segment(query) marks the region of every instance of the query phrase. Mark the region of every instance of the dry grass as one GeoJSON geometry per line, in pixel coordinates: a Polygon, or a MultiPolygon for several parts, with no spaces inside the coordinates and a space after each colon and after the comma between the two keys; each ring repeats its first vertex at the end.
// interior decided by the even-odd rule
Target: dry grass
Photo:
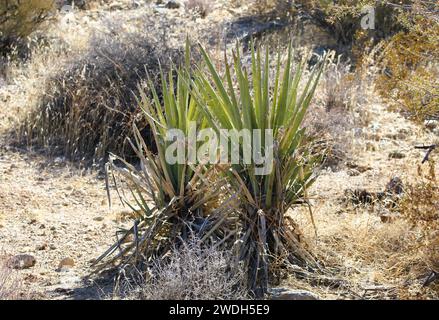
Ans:
{"type": "Polygon", "coordinates": [[[314,237],[315,227],[309,220],[309,213],[304,210],[297,221],[302,226],[303,235],[312,245],[312,250],[328,270],[332,270],[339,280],[337,287],[327,286],[323,283],[314,283],[308,279],[289,279],[289,283],[299,288],[311,290],[327,298],[370,299],[439,299],[439,285],[437,280],[425,286],[427,278],[438,270],[438,218],[437,214],[438,192],[436,180],[432,180],[432,166],[425,165],[420,170],[420,176],[405,186],[405,194],[392,210],[392,218],[383,222],[379,214],[382,210],[388,212],[380,203],[352,208],[332,201],[319,202],[314,208],[314,218],[318,236],[314,237]]]}
{"type": "Polygon", "coordinates": [[[333,170],[339,170],[344,167],[344,164],[352,158],[354,140],[361,135],[361,128],[368,125],[368,119],[367,108],[370,103],[375,100],[374,93],[367,77],[362,70],[355,70],[348,61],[344,61],[342,56],[337,56],[335,52],[331,52],[328,63],[322,76],[320,84],[316,91],[314,103],[312,105],[305,121],[305,126],[309,128],[308,134],[317,140],[316,149],[321,151],[324,145],[326,154],[324,164],[325,167],[329,167],[333,170]]]}
{"type": "MultiPolygon", "coordinates": [[[[403,217],[409,224],[413,233],[413,239],[411,242],[411,250],[417,259],[412,265],[412,273],[421,277],[425,277],[425,275],[431,273],[435,274],[439,273],[439,191],[435,163],[431,158],[426,168],[420,165],[418,169],[418,179],[417,183],[406,186],[406,193],[398,209],[403,217]]],[[[436,293],[439,293],[439,284],[437,280],[431,285],[433,291],[436,287],[436,293]]],[[[428,280],[424,285],[429,285],[428,280]]]]}
{"type": "Polygon", "coordinates": [[[379,93],[385,98],[393,108],[400,110],[415,120],[422,121],[432,119],[439,119],[439,66],[438,62],[439,56],[439,50],[437,44],[439,40],[439,22],[425,19],[422,20],[408,32],[404,33],[399,33],[386,42],[378,61],[382,69],[376,80],[379,93]]]}
{"type": "Polygon", "coordinates": [[[138,273],[133,277],[123,279],[117,296],[128,299],[155,300],[224,300],[247,299],[244,283],[244,272],[230,269],[234,257],[230,252],[217,250],[213,247],[206,247],[200,240],[192,239],[172,251],[164,260],[156,260],[146,275],[138,273]]]}
{"type": "Polygon", "coordinates": [[[147,137],[146,123],[139,118],[140,111],[137,107],[136,100],[138,85],[150,75],[152,80],[156,83],[159,72],[159,60],[164,71],[171,60],[178,64],[178,51],[159,47],[156,42],[142,31],[126,32],[115,23],[104,34],[91,38],[86,52],[80,51],[72,56],[51,75],[36,102],[36,107],[30,110],[20,128],[19,140],[29,146],[43,147],[54,154],[59,154],[73,160],[92,159],[99,163],[106,162],[108,151],[128,156],[133,153],[126,147],[125,138],[131,134],[133,124],[137,125],[147,137]]]}

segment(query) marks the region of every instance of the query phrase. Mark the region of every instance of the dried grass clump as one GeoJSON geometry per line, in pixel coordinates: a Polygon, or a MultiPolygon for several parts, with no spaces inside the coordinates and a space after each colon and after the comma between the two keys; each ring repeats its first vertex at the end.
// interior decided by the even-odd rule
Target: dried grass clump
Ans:
{"type": "Polygon", "coordinates": [[[356,138],[356,129],[361,127],[367,124],[367,105],[370,101],[372,96],[371,87],[363,74],[362,70],[354,70],[350,63],[342,60],[342,56],[336,56],[335,52],[331,52],[328,58],[328,63],[325,68],[320,84],[316,92],[314,102],[311,107],[304,124],[308,129],[308,134],[316,139],[315,147],[319,150],[325,149],[325,156],[324,165],[329,167],[334,170],[338,170],[349,158],[352,151],[354,139],[356,138]]]}
{"type": "MultiPolygon", "coordinates": [[[[435,165],[423,166],[413,183],[405,183],[402,197],[391,210],[393,219],[384,223],[371,206],[352,208],[322,203],[320,208],[316,208],[322,213],[315,216],[315,223],[318,227],[318,235],[312,251],[330,269],[336,270],[341,284],[339,294],[353,298],[370,299],[437,299],[439,295],[439,284],[437,278],[439,259],[439,235],[438,216],[439,192],[437,180],[432,170],[435,165]]],[[[304,234],[310,236],[314,233],[314,227],[309,220],[307,213],[303,212],[300,221],[304,234]]]]}
{"type": "Polygon", "coordinates": [[[213,247],[206,247],[200,240],[195,238],[183,243],[178,249],[174,248],[167,257],[162,260],[156,260],[145,276],[138,272],[136,279],[126,278],[121,284],[118,296],[129,299],[154,300],[227,300],[246,299],[247,295],[244,284],[244,274],[242,270],[231,270],[233,255],[229,252],[219,250],[213,247]]]}
{"type": "MultiPolygon", "coordinates": [[[[416,235],[416,238],[412,244],[412,250],[422,257],[418,263],[419,267],[418,274],[424,275],[429,272],[436,275],[439,274],[439,185],[437,180],[435,162],[431,158],[429,162],[429,167],[427,172],[420,166],[418,170],[418,180],[416,184],[408,185],[405,189],[405,195],[398,209],[403,217],[410,223],[413,231],[416,235]]],[[[439,285],[436,279],[436,288],[439,289],[439,285]]],[[[429,284],[429,279],[426,279],[425,285],[429,284]]]]}
{"type": "MultiPolygon", "coordinates": [[[[46,148],[55,154],[61,154],[72,160],[92,159],[101,164],[107,157],[108,151],[128,156],[133,152],[125,148],[124,139],[132,134],[132,127],[134,123],[143,131],[147,123],[139,118],[140,110],[137,106],[136,99],[139,84],[150,74],[154,85],[157,81],[161,62],[164,70],[172,58],[178,65],[179,57],[178,50],[161,48],[157,43],[142,32],[120,33],[114,30],[109,33],[91,38],[87,52],[74,55],[46,83],[45,91],[37,103],[25,118],[19,132],[20,140],[28,145],[46,148]]],[[[147,136],[146,131],[141,132],[147,136]]]]}
{"type": "Polygon", "coordinates": [[[24,1],[18,0],[12,0],[8,1],[0,1],[0,54],[7,54],[13,47],[17,45],[27,37],[51,17],[52,17],[55,11],[55,0],[28,0],[24,1]]]}

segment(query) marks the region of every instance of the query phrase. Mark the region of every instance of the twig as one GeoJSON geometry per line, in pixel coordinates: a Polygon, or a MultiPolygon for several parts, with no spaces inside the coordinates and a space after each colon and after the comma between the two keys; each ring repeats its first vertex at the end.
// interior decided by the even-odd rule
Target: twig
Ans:
{"type": "Polygon", "coordinates": [[[429,285],[435,281],[439,279],[439,273],[438,273],[434,271],[431,272],[431,273],[426,279],[423,285],[423,287],[425,287],[429,285]]]}
{"type": "Polygon", "coordinates": [[[422,161],[422,164],[429,160],[429,157],[432,151],[438,147],[437,143],[432,145],[428,146],[415,146],[415,149],[418,149],[427,150],[425,155],[422,161]]]}

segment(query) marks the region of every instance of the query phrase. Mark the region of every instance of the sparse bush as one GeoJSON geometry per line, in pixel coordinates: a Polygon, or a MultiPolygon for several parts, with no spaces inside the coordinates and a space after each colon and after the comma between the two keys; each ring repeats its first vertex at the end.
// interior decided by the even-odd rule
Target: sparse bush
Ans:
{"type": "Polygon", "coordinates": [[[391,102],[394,108],[401,110],[412,118],[419,121],[423,121],[427,119],[439,119],[439,49],[438,45],[439,37],[439,23],[421,18],[418,22],[410,31],[399,33],[386,42],[379,61],[382,71],[378,76],[376,80],[378,92],[387,100],[391,102]]]}
{"type": "Polygon", "coordinates": [[[376,83],[379,93],[396,107],[401,109],[412,117],[421,120],[439,117],[439,107],[438,88],[439,68],[437,62],[439,54],[438,46],[439,22],[437,12],[438,4],[433,2],[414,0],[406,0],[395,3],[391,1],[359,0],[327,1],[321,0],[299,1],[303,9],[310,13],[314,18],[331,31],[339,43],[352,46],[352,56],[359,61],[358,66],[361,67],[362,61],[369,48],[373,48],[381,41],[385,42],[379,45],[385,49],[378,51],[382,54],[376,57],[383,71],[377,79],[376,83]],[[365,30],[361,29],[361,19],[367,14],[366,7],[374,8],[375,29],[365,30]]]}
{"type": "Polygon", "coordinates": [[[366,106],[369,101],[371,93],[366,80],[358,69],[354,74],[353,68],[348,61],[343,61],[341,56],[336,56],[335,52],[331,52],[328,57],[328,61],[321,79],[320,84],[316,91],[315,98],[306,117],[304,126],[308,128],[308,134],[315,139],[316,152],[325,152],[324,166],[327,166],[334,170],[338,170],[345,161],[349,159],[355,134],[355,128],[365,125],[367,121],[366,116],[366,106]]]}
{"type": "Polygon", "coordinates": [[[49,19],[55,11],[55,0],[28,0],[24,1],[20,0],[14,0],[6,1],[2,0],[0,3],[0,54],[8,53],[14,45],[18,45],[18,42],[22,41],[38,28],[41,24],[49,19]]]}
{"type": "Polygon", "coordinates": [[[244,282],[244,274],[242,270],[231,270],[233,256],[230,252],[218,250],[212,247],[205,247],[199,239],[192,239],[178,247],[174,249],[165,260],[156,260],[146,275],[138,273],[136,279],[124,279],[121,284],[120,295],[128,299],[157,300],[230,300],[247,298],[244,282]]]}
{"type": "Polygon", "coordinates": [[[339,43],[346,44],[352,44],[358,36],[358,32],[367,32],[368,36],[371,36],[378,40],[388,37],[404,28],[404,24],[401,20],[401,15],[404,11],[404,7],[411,4],[414,1],[410,0],[400,1],[398,5],[395,5],[389,1],[363,0],[344,0],[338,1],[316,0],[300,0],[296,2],[300,4],[301,8],[311,14],[311,16],[321,24],[330,30],[332,35],[336,38],[339,43]],[[375,29],[363,31],[361,27],[361,19],[365,16],[367,7],[374,8],[375,16],[375,29]]]}
{"type": "Polygon", "coordinates": [[[429,272],[433,271],[439,274],[439,186],[436,175],[435,161],[431,157],[428,164],[430,169],[425,173],[421,165],[418,169],[418,183],[409,185],[405,189],[405,194],[398,208],[403,218],[409,220],[416,238],[413,242],[412,246],[412,250],[422,255],[422,260],[419,264],[424,268],[423,272],[429,272]]]}
{"type": "Polygon", "coordinates": [[[56,154],[61,154],[71,159],[92,159],[101,163],[107,158],[108,152],[129,156],[133,152],[124,142],[126,137],[132,135],[132,127],[135,123],[147,139],[146,121],[140,117],[141,111],[138,107],[136,99],[138,87],[149,75],[154,84],[158,82],[160,70],[159,60],[165,72],[171,59],[177,64],[180,56],[178,50],[162,48],[143,32],[120,33],[116,31],[92,38],[87,52],[72,56],[68,62],[60,69],[58,74],[47,81],[46,89],[37,104],[25,118],[19,132],[20,140],[28,145],[48,148],[56,154]]]}

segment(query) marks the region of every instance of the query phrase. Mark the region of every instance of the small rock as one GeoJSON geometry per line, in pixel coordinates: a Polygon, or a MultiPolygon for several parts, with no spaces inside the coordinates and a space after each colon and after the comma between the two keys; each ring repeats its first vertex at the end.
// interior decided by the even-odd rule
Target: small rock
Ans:
{"type": "Polygon", "coordinates": [[[389,159],[402,159],[406,157],[407,156],[403,153],[398,151],[394,151],[390,153],[389,154],[389,159]]]}
{"type": "Polygon", "coordinates": [[[69,288],[57,288],[53,291],[55,291],[55,293],[66,295],[72,295],[74,292],[74,290],[69,288]]]}
{"type": "Polygon", "coordinates": [[[10,268],[17,269],[25,269],[33,267],[36,263],[36,260],[34,256],[26,254],[20,254],[22,255],[17,255],[13,257],[8,260],[7,264],[10,268]]]}
{"type": "Polygon", "coordinates": [[[61,260],[58,266],[58,270],[68,269],[73,267],[75,264],[73,259],[71,258],[65,258],[61,260]]]}
{"type": "Polygon", "coordinates": [[[347,172],[348,175],[351,176],[359,176],[360,174],[360,172],[358,170],[354,169],[349,169],[347,172]]]}
{"type": "Polygon", "coordinates": [[[403,129],[399,129],[397,134],[397,138],[401,140],[403,140],[407,138],[407,137],[410,133],[411,132],[406,129],[402,128],[403,129]]]}
{"type": "Polygon", "coordinates": [[[47,243],[44,243],[39,245],[35,248],[39,251],[46,250],[48,246],[47,243]]]}
{"type": "Polygon", "coordinates": [[[269,290],[269,292],[272,300],[320,300],[320,298],[315,294],[311,292],[303,290],[297,290],[286,288],[273,288],[269,290]]]}
{"type": "Polygon", "coordinates": [[[179,9],[181,6],[182,5],[178,2],[174,0],[170,0],[170,2],[169,0],[165,6],[165,8],[170,9],[179,9]]]}
{"type": "Polygon", "coordinates": [[[99,222],[104,220],[104,217],[99,216],[92,219],[95,221],[98,221],[99,222]]]}

